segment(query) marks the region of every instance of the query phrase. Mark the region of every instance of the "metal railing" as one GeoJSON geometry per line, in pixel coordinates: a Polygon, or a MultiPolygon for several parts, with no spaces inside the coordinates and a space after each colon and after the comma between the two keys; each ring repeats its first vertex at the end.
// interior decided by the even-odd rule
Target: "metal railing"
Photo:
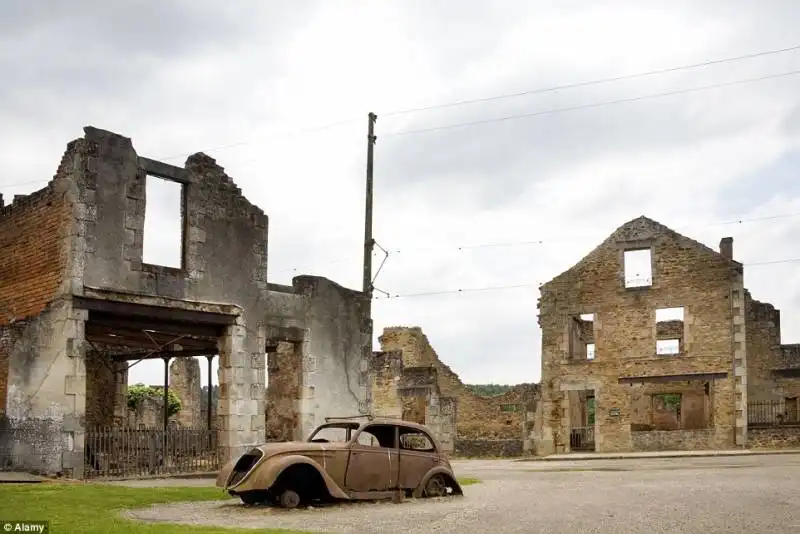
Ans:
{"type": "Polygon", "coordinates": [[[788,400],[770,401],[753,401],[747,403],[747,412],[748,426],[755,427],[764,427],[786,425],[800,425],[800,407],[797,399],[786,399],[788,400]]]}
{"type": "Polygon", "coordinates": [[[594,426],[588,426],[586,427],[575,427],[570,430],[570,451],[595,451],[594,426]]]}
{"type": "Polygon", "coordinates": [[[220,461],[216,430],[184,428],[145,428],[101,427],[87,430],[85,441],[85,478],[117,478],[182,474],[214,471],[219,469],[220,461]]]}

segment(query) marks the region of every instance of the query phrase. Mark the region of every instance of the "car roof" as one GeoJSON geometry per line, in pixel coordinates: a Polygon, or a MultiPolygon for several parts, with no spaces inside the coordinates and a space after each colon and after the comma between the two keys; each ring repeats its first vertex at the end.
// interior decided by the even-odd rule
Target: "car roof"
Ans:
{"type": "Polygon", "coordinates": [[[398,418],[364,416],[360,418],[352,417],[331,417],[326,419],[324,424],[348,424],[359,427],[374,424],[382,424],[394,426],[400,426],[423,431],[429,434],[432,432],[425,426],[415,422],[403,420],[398,418]]]}

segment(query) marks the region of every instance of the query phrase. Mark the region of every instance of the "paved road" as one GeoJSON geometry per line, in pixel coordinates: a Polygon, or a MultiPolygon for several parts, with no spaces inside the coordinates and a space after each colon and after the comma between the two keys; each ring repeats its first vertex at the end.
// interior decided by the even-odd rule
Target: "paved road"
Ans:
{"type": "MultiPolygon", "coordinates": [[[[466,487],[464,497],[440,500],[410,500],[400,504],[382,503],[347,504],[309,510],[288,511],[263,507],[247,508],[234,501],[168,505],[132,512],[136,519],[202,525],[289,528],[320,532],[361,533],[447,533],[476,532],[509,533],[729,533],[800,533],[800,455],[742,457],[531,462],[475,460],[453,462],[458,476],[475,476],[483,483],[466,487]]],[[[130,485],[186,485],[213,484],[212,480],[137,482],[130,485]]]]}

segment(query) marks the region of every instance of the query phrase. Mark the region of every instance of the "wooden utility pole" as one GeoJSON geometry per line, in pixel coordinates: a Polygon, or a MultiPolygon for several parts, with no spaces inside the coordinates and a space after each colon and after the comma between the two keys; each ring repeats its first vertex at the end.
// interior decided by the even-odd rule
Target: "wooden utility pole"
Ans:
{"type": "Polygon", "coordinates": [[[377,115],[370,111],[368,118],[366,185],[365,220],[365,227],[363,267],[363,285],[362,290],[366,298],[371,302],[373,292],[372,279],[372,254],[374,243],[372,231],[373,217],[373,167],[374,147],[376,138],[374,131],[377,115]]]}

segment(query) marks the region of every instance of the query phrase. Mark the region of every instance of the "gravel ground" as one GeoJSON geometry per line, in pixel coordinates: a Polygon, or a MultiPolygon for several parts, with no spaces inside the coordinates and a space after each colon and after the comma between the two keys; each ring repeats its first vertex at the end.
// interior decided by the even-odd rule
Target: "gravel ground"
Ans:
{"type": "MultiPolygon", "coordinates": [[[[196,525],[236,526],[242,528],[287,528],[318,532],[361,533],[450,533],[473,532],[512,533],[724,533],[800,533],[800,455],[733,458],[660,459],[563,462],[464,461],[453,462],[458,476],[475,476],[484,482],[465,487],[465,497],[435,500],[408,500],[402,503],[359,503],[292,511],[263,507],[245,507],[236,501],[166,505],[125,513],[130,517],[145,521],[159,521],[196,525]]],[[[212,480],[139,481],[128,485],[188,485],[213,484],[212,480]]]]}

